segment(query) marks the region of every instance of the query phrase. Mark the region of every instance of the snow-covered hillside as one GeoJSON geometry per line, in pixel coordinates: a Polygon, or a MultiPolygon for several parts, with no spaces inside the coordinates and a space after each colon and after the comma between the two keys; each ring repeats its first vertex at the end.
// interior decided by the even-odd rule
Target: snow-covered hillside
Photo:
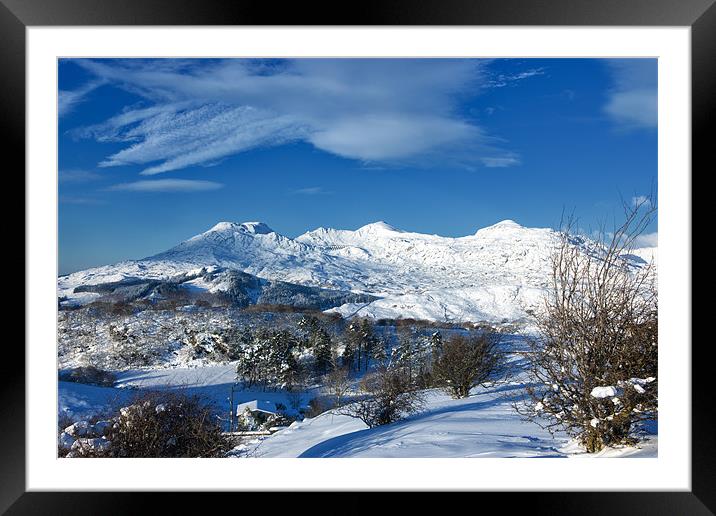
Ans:
{"type": "MultiPolygon", "coordinates": [[[[356,230],[316,229],[293,239],[279,234],[262,222],[231,223],[222,221],[210,229],[164,252],[141,260],[124,262],[73,273],[58,279],[58,295],[73,303],[85,303],[98,297],[97,293],[76,291],[76,287],[138,278],[164,280],[183,274],[197,274],[205,268],[235,269],[266,279],[319,288],[369,294],[379,299],[371,302],[345,304],[331,309],[345,316],[361,315],[379,318],[407,317],[448,322],[481,321],[499,322],[527,320],[531,312],[539,307],[549,274],[549,255],[558,234],[547,228],[526,228],[509,219],[462,237],[454,238],[401,231],[383,222],[369,224],[356,230]]],[[[221,284],[206,285],[195,281],[192,288],[220,290],[221,284]]],[[[645,253],[634,253],[634,262],[643,262],[639,258],[645,253]]]]}
{"type": "MultiPolygon", "coordinates": [[[[269,437],[238,447],[233,453],[238,457],[363,458],[444,458],[471,457],[490,458],[535,457],[584,457],[588,455],[563,432],[553,436],[546,430],[521,418],[511,407],[523,385],[515,381],[506,385],[474,388],[469,398],[454,400],[438,389],[427,392],[424,411],[403,421],[370,429],[361,421],[330,410],[314,418],[297,422],[269,437]]],[[[654,430],[637,446],[624,446],[617,448],[607,448],[589,457],[656,457],[659,442],[654,430]]]]}
{"type": "MultiPolygon", "coordinates": [[[[596,454],[588,454],[564,433],[559,432],[554,436],[534,423],[525,420],[513,410],[512,403],[518,400],[524,384],[521,378],[486,387],[475,387],[468,398],[456,400],[436,388],[426,392],[426,405],[418,414],[393,424],[368,429],[363,422],[331,410],[317,416],[298,421],[268,437],[258,437],[245,444],[237,446],[229,455],[235,457],[319,457],[323,458],[358,457],[403,458],[422,457],[656,457],[658,446],[656,422],[651,422],[646,428],[646,440],[635,446],[607,448],[596,454]]],[[[200,367],[119,371],[115,387],[109,388],[59,381],[59,413],[74,421],[104,412],[110,407],[126,404],[139,389],[182,389],[189,395],[199,395],[215,404],[222,414],[235,376],[235,363],[200,367]]],[[[236,404],[255,399],[290,404],[285,391],[241,390],[234,393],[236,404]]],[[[318,392],[304,392],[301,399],[305,402],[318,392]]],[[[519,348],[519,342],[512,342],[512,347],[519,348]]]]}

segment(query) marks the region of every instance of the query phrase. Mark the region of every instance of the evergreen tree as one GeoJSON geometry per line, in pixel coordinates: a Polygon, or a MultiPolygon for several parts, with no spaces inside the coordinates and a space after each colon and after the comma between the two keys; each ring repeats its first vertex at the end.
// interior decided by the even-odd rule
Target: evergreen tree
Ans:
{"type": "Polygon", "coordinates": [[[274,330],[259,329],[251,335],[250,341],[239,349],[237,359],[237,378],[245,383],[246,388],[256,385],[264,387],[289,386],[296,381],[299,375],[299,365],[295,355],[299,340],[290,332],[286,330],[272,331],[274,330]]]}
{"type": "Polygon", "coordinates": [[[317,375],[325,374],[331,361],[332,345],[331,339],[327,331],[323,327],[318,327],[313,334],[311,339],[314,359],[314,370],[317,375]]]}
{"type": "Polygon", "coordinates": [[[321,325],[318,319],[312,316],[303,316],[297,325],[301,332],[303,340],[302,344],[304,348],[311,349],[315,343],[315,333],[321,329],[321,325]]]}
{"type": "Polygon", "coordinates": [[[317,376],[325,374],[328,368],[331,358],[332,343],[330,335],[317,318],[312,316],[304,316],[298,323],[299,328],[302,330],[303,336],[302,344],[304,348],[311,350],[314,360],[314,372],[317,376]]]}
{"type": "Polygon", "coordinates": [[[363,354],[363,341],[360,322],[352,322],[347,328],[345,333],[346,345],[346,350],[344,353],[344,359],[348,359],[348,363],[350,367],[355,367],[356,371],[360,371],[363,354]]]}
{"type": "Polygon", "coordinates": [[[376,353],[379,353],[378,349],[379,345],[379,340],[375,334],[372,322],[367,318],[363,318],[360,323],[360,337],[362,341],[364,353],[364,369],[368,370],[371,358],[375,357],[376,353]]]}
{"type": "Polygon", "coordinates": [[[351,340],[347,339],[344,350],[342,354],[342,364],[350,370],[355,368],[356,355],[357,351],[354,344],[351,340]]]}
{"type": "Polygon", "coordinates": [[[298,375],[298,364],[294,355],[294,351],[298,343],[296,338],[288,330],[279,330],[270,334],[269,340],[270,344],[267,359],[268,382],[284,387],[289,386],[295,381],[298,375]]]}
{"type": "Polygon", "coordinates": [[[374,345],[371,357],[374,361],[383,366],[387,356],[387,351],[386,353],[387,344],[383,338],[378,337],[376,340],[376,345],[374,345]]]}
{"type": "Polygon", "coordinates": [[[398,345],[395,350],[392,361],[395,367],[401,368],[405,369],[406,373],[411,381],[414,379],[414,360],[416,351],[415,346],[417,338],[416,337],[416,331],[414,327],[410,327],[412,328],[401,330],[398,335],[398,345]]]}

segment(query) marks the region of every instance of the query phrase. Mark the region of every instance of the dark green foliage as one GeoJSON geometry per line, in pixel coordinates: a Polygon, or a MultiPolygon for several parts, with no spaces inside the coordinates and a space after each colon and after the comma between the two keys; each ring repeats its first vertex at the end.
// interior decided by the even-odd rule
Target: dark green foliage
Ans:
{"type": "Polygon", "coordinates": [[[299,379],[299,367],[295,354],[299,349],[299,339],[287,330],[278,330],[260,329],[244,335],[237,340],[238,344],[232,347],[232,354],[237,360],[237,375],[244,383],[247,388],[256,385],[266,388],[289,387],[299,379]]]}
{"type": "Polygon", "coordinates": [[[107,387],[112,387],[116,380],[116,375],[112,372],[100,369],[93,366],[86,366],[60,372],[58,380],[93,385],[107,387]]]}
{"type": "Polygon", "coordinates": [[[374,333],[372,322],[366,318],[354,320],[349,324],[345,332],[346,350],[349,351],[348,355],[344,352],[344,359],[353,359],[346,363],[355,368],[356,371],[367,370],[371,361],[379,351],[377,348],[381,342],[374,333]]]}
{"type": "Polygon", "coordinates": [[[299,321],[298,326],[304,333],[304,346],[312,352],[314,359],[313,369],[315,374],[319,376],[326,373],[331,360],[332,352],[332,343],[330,335],[319,320],[315,317],[309,316],[305,316],[299,321]]]}
{"type": "Polygon", "coordinates": [[[392,349],[390,364],[394,367],[399,367],[405,369],[412,380],[421,388],[428,388],[432,386],[432,376],[431,372],[433,361],[442,348],[442,338],[440,332],[434,332],[430,335],[426,335],[420,331],[420,327],[409,327],[403,326],[397,328],[397,345],[392,349]]]}

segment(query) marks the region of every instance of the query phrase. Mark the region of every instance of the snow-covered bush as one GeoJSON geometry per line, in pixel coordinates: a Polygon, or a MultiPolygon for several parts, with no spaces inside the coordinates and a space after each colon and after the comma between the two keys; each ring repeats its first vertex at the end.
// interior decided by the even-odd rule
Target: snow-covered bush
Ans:
{"type": "Polygon", "coordinates": [[[254,413],[247,407],[242,413],[237,416],[236,425],[237,431],[254,431],[259,430],[266,421],[269,415],[261,412],[254,413]]]}
{"type": "Polygon", "coordinates": [[[657,379],[658,334],[657,294],[655,272],[651,265],[635,268],[624,258],[635,239],[649,223],[653,210],[643,206],[626,207],[626,221],[611,234],[604,233],[601,243],[591,254],[584,254],[573,245],[572,224],[567,224],[561,235],[561,243],[553,256],[550,295],[546,298],[544,310],[537,315],[540,338],[533,340],[529,352],[525,354],[532,382],[527,388],[527,402],[516,407],[526,417],[552,429],[560,429],[577,438],[588,452],[596,452],[606,446],[634,443],[633,426],[641,420],[656,418],[658,403],[657,379]]]}
{"type": "Polygon", "coordinates": [[[275,414],[270,414],[259,411],[252,411],[247,407],[242,413],[237,416],[237,431],[251,431],[268,430],[274,427],[281,427],[288,426],[297,419],[288,415],[284,412],[280,412],[275,414]]]}
{"type": "Polygon", "coordinates": [[[88,457],[106,457],[111,447],[110,434],[117,422],[110,420],[97,420],[93,423],[89,420],[81,420],[66,426],[61,432],[58,437],[58,456],[67,458],[88,457]]]}
{"type": "Polygon", "coordinates": [[[111,434],[112,445],[110,450],[111,456],[124,457],[214,457],[223,455],[227,448],[227,443],[222,435],[220,426],[214,415],[214,411],[211,406],[197,397],[175,392],[160,392],[141,395],[130,405],[120,409],[116,427],[111,434]]]}
{"type": "Polygon", "coordinates": [[[123,407],[109,419],[95,422],[79,421],[65,428],[58,438],[59,456],[71,457],[214,457],[223,456],[228,446],[211,406],[197,397],[175,392],[166,391],[138,395],[129,405],[123,407]]]}

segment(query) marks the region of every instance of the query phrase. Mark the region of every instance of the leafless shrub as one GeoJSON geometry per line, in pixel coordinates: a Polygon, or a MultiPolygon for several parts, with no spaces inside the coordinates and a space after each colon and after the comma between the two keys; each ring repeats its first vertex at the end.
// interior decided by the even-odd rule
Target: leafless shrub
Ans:
{"type": "Polygon", "coordinates": [[[339,409],[337,413],[360,419],[370,428],[381,425],[390,424],[418,411],[422,408],[424,401],[422,392],[417,389],[407,373],[401,369],[394,369],[382,368],[374,372],[366,374],[361,381],[359,387],[364,397],[339,409]]]}
{"type": "Polygon", "coordinates": [[[211,406],[198,397],[176,392],[167,391],[142,394],[135,398],[131,404],[121,409],[116,419],[117,426],[108,437],[112,443],[106,455],[114,457],[215,457],[222,456],[227,450],[228,445],[222,433],[211,406]]]}
{"type": "Polygon", "coordinates": [[[328,391],[334,398],[335,407],[341,407],[343,403],[344,398],[351,388],[349,368],[341,364],[339,358],[334,351],[331,356],[329,371],[325,376],[325,384],[328,391]]]}
{"type": "Polygon", "coordinates": [[[498,350],[499,338],[494,334],[483,333],[478,335],[455,335],[443,343],[441,351],[433,363],[432,374],[433,382],[451,394],[453,398],[466,398],[473,387],[495,379],[503,369],[504,362],[502,352],[498,350]]]}
{"type": "Polygon", "coordinates": [[[516,407],[522,414],[552,430],[561,429],[580,440],[588,452],[596,452],[606,446],[633,443],[632,426],[640,420],[656,417],[658,403],[657,388],[658,323],[656,282],[654,266],[635,267],[624,257],[630,253],[635,239],[649,224],[655,209],[651,200],[636,206],[625,205],[625,220],[611,234],[602,230],[597,247],[585,254],[583,247],[587,241],[573,237],[574,219],[567,220],[562,229],[559,243],[553,257],[550,295],[546,298],[544,310],[536,316],[541,336],[532,342],[530,351],[526,353],[533,386],[527,388],[527,402],[516,407]]]}
{"type": "Polygon", "coordinates": [[[305,413],[305,417],[310,418],[314,418],[330,409],[330,404],[325,402],[327,401],[323,398],[319,397],[315,397],[310,400],[308,404],[308,408],[305,413]]]}
{"type": "Polygon", "coordinates": [[[287,390],[285,395],[288,402],[290,408],[295,412],[299,412],[302,406],[303,391],[306,389],[305,385],[300,384],[296,384],[292,386],[292,388],[287,390]]]}

